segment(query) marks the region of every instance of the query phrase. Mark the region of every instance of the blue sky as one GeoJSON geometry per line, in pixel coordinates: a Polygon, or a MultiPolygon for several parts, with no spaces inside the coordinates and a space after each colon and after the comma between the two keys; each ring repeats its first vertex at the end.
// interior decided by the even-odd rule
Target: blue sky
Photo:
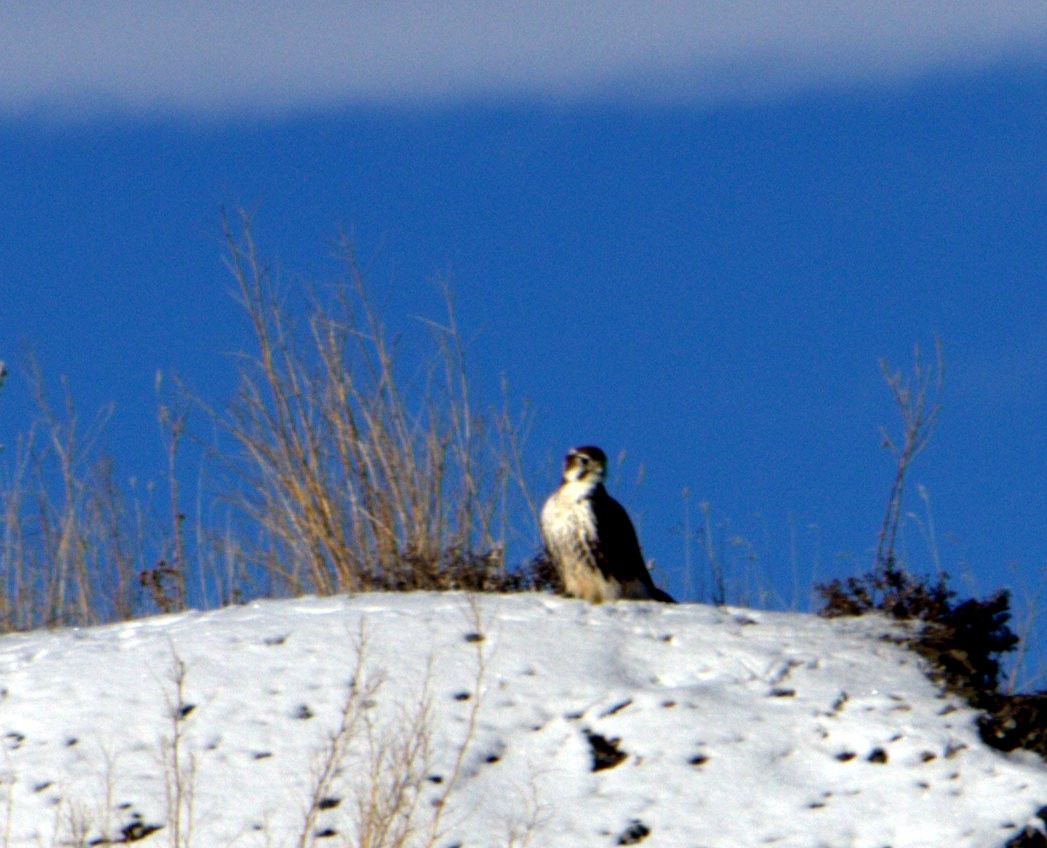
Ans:
{"type": "MultiPolygon", "coordinates": [[[[230,296],[218,224],[221,205],[254,210],[259,248],[292,278],[321,279],[335,271],[330,242],[344,228],[373,262],[372,284],[394,330],[440,310],[433,275],[451,280],[475,378],[493,400],[503,375],[515,400],[532,406],[528,472],[538,490],[555,486],[560,456],[571,444],[596,443],[624,459],[615,490],[636,517],[661,581],[683,595],[683,491],[710,505],[723,539],[738,533],[753,545],[758,580],[791,599],[794,562],[801,582],[862,572],[870,564],[893,470],[877,428],[898,425],[877,361],[907,368],[916,343],[929,355],[940,337],[947,367],[944,407],[933,443],[914,465],[907,505],[927,522],[917,483],[928,492],[943,566],[983,594],[1003,584],[1026,593],[1043,586],[1047,552],[1047,11],[1026,3],[925,4],[919,17],[895,5],[739,3],[618,4],[491,8],[472,3],[379,5],[318,3],[283,4],[182,4],[177,14],[160,5],[84,4],[90,15],[45,2],[0,16],[0,355],[15,372],[0,405],[0,443],[13,443],[26,406],[18,369],[31,348],[51,382],[66,375],[82,414],[115,403],[107,439],[129,477],[161,473],[153,381],[159,369],[217,400],[232,387],[228,353],[244,345],[247,331],[230,296]]],[[[932,567],[916,521],[906,535],[915,567],[932,567]]]]}

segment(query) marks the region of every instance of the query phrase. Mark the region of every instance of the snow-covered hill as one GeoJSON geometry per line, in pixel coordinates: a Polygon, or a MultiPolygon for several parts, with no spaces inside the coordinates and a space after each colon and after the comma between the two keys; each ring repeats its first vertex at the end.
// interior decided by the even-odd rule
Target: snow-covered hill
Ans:
{"type": "Polygon", "coordinates": [[[0,639],[0,846],[51,846],[141,839],[142,846],[358,845],[362,829],[392,837],[410,831],[407,844],[462,848],[637,845],[688,846],[1004,846],[1047,805],[1047,768],[1031,754],[1003,755],[983,746],[974,727],[974,713],[950,697],[943,697],[922,674],[918,659],[884,637],[890,625],[878,619],[822,620],[811,616],[630,602],[598,607],[545,595],[376,594],[260,603],[208,613],[187,613],[91,629],[9,635],[0,639]]]}

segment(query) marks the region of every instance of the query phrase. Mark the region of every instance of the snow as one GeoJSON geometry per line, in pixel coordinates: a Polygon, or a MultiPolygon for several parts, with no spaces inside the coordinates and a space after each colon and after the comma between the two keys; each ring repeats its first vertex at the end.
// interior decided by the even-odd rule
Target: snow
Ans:
{"type": "Polygon", "coordinates": [[[0,639],[0,846],[45,846],[139,839],[142,846],[335,846],[360,844],[364,822],[384,821],[411,833],[406,844],[469,848],[617,845],[698,846],[1004,846],[1047,805],[1047,767],[1030,753],[1001,754],[980,743],[972,711],[927,680],[917,657],[896,644],[889,622],[876,618],[826,620],[808,615],[635,602],[596,606],[546,595],[482,596],[419,593],[268,601],[210,612],[191,612],[95,628],[8,635],[0,639]],[[381,817],[382,801],[398,788],[400,816],[381,817]],[[386,794],[369,792],[377,772],[386,794]]]}

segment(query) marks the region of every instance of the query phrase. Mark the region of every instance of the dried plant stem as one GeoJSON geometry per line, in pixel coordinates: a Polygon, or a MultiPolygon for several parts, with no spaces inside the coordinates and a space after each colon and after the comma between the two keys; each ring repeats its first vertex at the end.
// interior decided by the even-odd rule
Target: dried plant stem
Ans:
{"type": "Polygon", "coordinates": [[[172,663],[169,677],[174,689],[165,693],[166,709],[169,723],[168,732],[160,741],[160,751],[165,782],[165,796],[167,811],[167,831],[170,848],[191,848],[194,819],[195,792],[198,764],[196,756],[189,748],[186,737],[186,722],[195,705],[188,701],[186,692],[187,666],[172,650],[172,663]]]}
{"type": "Polygon", "coordinates": [[[905,376],[899,371],[891,372],[885,360],[881,360],[880,366],[902,420],[902,436],[900,442],[895,440],[885,428],[881,428],[883,446],[889,449],[895,457],[896,469],[879,535],[875,561],[876,568],[892,570],[896,562],[895,546],[902,510],[905,479],[913,460],[929,443],[940,411],[944,374],[944,364],[940,342],[936,341],[936,363],[928,367],[921,359],[919,345],[914,348],[914,364],[911,376],[905,376]]]}

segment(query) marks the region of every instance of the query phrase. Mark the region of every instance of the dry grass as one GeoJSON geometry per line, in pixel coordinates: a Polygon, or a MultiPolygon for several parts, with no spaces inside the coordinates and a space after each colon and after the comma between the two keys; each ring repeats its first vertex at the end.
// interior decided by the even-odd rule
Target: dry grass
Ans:
{"type": "Polygon", "coordinates": [[[296,848],[308,848],[319,843],[349,845],[355,848],[401,848],[412,843],[424,828],[423,815],[436,816],[423,806],[423,795],[432,766],[433,718],[428,678],[424,681],[416,702],[401,707],[394,720],[376,720],[374,708],[386,681],[365,672],[366,635],[362,630],[356,641],[356,663],[339,716],[338,727],[331,732],[316,761],[313,783],[296,848]],[[337,826],[318,827],[327,808],[338,810],[337,826]]]}
{"type": "MultiPolygon", "coordinates": [[[[465,351],[446,289],[447,313],[442,323],[427,321],[421,327],[429,345],[404,356],[388,338],[348,244],[344,245],[345,279],[308,297],[305,312],[290,307],[255,249],[248,218],[241,216],[224,227],[235,292],[250,326],[250,345],[237,359],[239,389],[228,403],[209,404],[157,381],[160,464],[150,476],[122,477],[104,447],[109,410],[83,422],[64,382],[60,403],[53,403],[34,364],[21,368],[36,404],[36,418],[26,433],[0,451],[0,631],[100,623],[193,606],[215,606],[257,597],[388,589],[510,589],[527,587],[526,579],[506,566],[506,545],[509,538],[533,539],[533,504],[521,482],[520,453],[523,428],[506,409],[477,404],[467,378],[465,351]],[[192,516],[183,506],[183,483],[195,476],[199,483],[192,516]],[[190,418],[203,410],[209,429],[205,437],[189,429],[190,418]],[[201,467],[189,468],[181,457],[190,438],[201,467]]],[[[0,362],[0,386],[8,371],[0,362]]]]}
{"type": "Polygon", "coordinates": [[[169,464],[170,496],[167,504],[159,503],[153,485],[121,482],[113,459],[103,450],[103,435],[111,410],[104,410],[88,423],[82,421],[63,380],[61,404],[53,404],[35,363],[30,360],[26,371],[37,414],[29,429],[4,451],[0,483],[0,628],[5,631],[57,626],[81,626],[128,619],[155,611],[169,612],[186,606],[185,572],[187,559],[174,465],[184,419],[173,419],[162,406],[161,423],[169,464]]]}
{"type": "Polygon", "coordinates": [[[39,414],[36,424],[8,450],[11,461],[2,494],[0,565],[4,580],[0,594],[0,624],[5,630],[66,624],[91,624],[132,615],[141,538],[132,530],[126,503],[115,482],[112,463],[96,457],[93,444],[105,421],[105,414],[85,429],[81,425],[67,390],[62,411],[56,411],[43,391],[38,374],[33,382],[39,414]]]}
{"type": "Polygon", "coordinates": [[[497,588],[504,582],[508,504],[525,496],[518,473],[519,431],[505,411],[476,411],[466,374],[463,347],[449,303],[445,324],[429,323],[434,344],[430,364],[410,380],[404,376],[383,325],[370,300],[361,271],[348,244],[343,244],[346,278],[320,296],[313,294],[308,315],[300,322],[282,302],[271,274],[258,256],[247,218],[239,217],[236,230],[227,220],[225,232],[237,294],[251,325],[254,351],[241,357],[237,398],[218,418],[237,446],[229,465],[234,499],[254,532],[253,560],[267,573],[277,594],[423,588],[497,588]]]}
{"type": "MultiPolygon", "coordinates": [[[[434,848],[448,839],[454,825],[447,824],[465,773],[465,761],[476,740],[486,684],[487,652],[481,602],[470,594],[466,612],[471,629],[469,644],[474,648],[473,678],[468,700],[469,707],[460,736],[454,741],[452,758],[434,784],[432,775],[439,770],[435,758],[437,730],[431,691],[431,674],[426,675],[414,697],[395,708],[384,720],[375,717],[385,680],[366,672],[367,635],[363,627],[354,640],[356,660],[336,729],[330,733],[316,760],[313,783],[297,848],[328,844],[358,848],[434,848]],[[327,806],[339,814],[329,818],[327,828],[317,827],[327,806]]],[[[538,826],[537,799],[522,822],[506,829],[508,845],[524,844],[538,826]]]]}

